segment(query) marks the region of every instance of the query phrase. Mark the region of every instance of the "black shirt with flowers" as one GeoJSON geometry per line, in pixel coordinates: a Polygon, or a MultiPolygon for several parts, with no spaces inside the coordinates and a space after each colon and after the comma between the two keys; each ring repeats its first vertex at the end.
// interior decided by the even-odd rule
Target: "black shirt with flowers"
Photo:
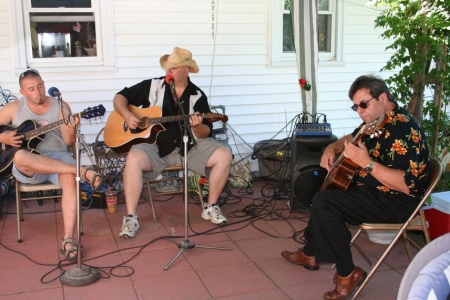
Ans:
{"type": "MultiPolygon", "coordinates": [[[[389,114],[385,125],[379,131],[379,135],[365,135],[360,139],[368,150],[371,158],[375,161],[390,168],[401,170],[406,184],[409,188],[410,192],[409,196],[420,199],[423,195],[426,187],[429,165],[429,151],[424,132],[413,116],[406,109],[399,107],[396,102],[394,109],[389,114]]],[[[360,167],[353,178],[353,185],[365,185],[375,187],[379,190],[387,193],[404,195],[404,193],[390,189],[382,184],[374,177],[370,174],[368,174],[360,167]]],[[[365,123],[363,123],[351,134],[355,137],[365,123]]]]}

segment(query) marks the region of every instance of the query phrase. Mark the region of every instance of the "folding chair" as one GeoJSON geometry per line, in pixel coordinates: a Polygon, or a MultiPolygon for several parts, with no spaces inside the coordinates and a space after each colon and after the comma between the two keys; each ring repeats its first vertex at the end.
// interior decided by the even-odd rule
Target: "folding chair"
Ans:
{"type": "MultiPolygon", "coordinates": [[[[183,178],[175,177],[164,177],[160,179],[155,179],[153,170],[148,172],[144,172],[144,185],[146,185],[154,220],[155,224],[157,221],[153,201],[153,196],[164,195],[169,195],[182,193],[184,192],[182,183],[181,185],[179,190],[163,192],[159,192],[153,195],[152,194],[150,184],[155,183],[179,180],[183,178]]],[[[189,189],[188,192],[192,192],[196,193],[199,198],[202,210],[203,210],[204,205],[202,193],[198,180],[200,177],[196,172],[192,171],[194,175],[194,177],[197,182],[196,189],[189,189]]],[[[163,172],[168,171],[168,172],[177,171],[182,171],[184,170],[183,166],[169,166],[164,169],[163,172]]]]}
{"type": "MultiPolygon", "coordinates": [[[[18,242],[21,243],[22,241],[21,228],[21,221],[24,221],[23,215],[22,204],[23,201],[37,200],[39,205],[42,205],[44,199],[53,199],[56,204],[61,196],[60,194],[62,191],[60,187],[50,182],[45,182],[38,184],[34,184],[22,183],[15,179],[16,200],[17,212],[18,236],[18,242]]],[[[68,147],[68,151],[73,151],[73,147],[68,147]]],[[[80,226],[81,233],[82,235],[82,223],[80,226]]]]}
{"type": "Polygon", "coordinates": [[[360,224],[358,230],[351,241],[351,246],[355,246],[370,266],[370,271],[364,281],[353,296],[352,299],[356,299],[359,294],[377,270],[386,257],[401,237],[402,237],[405,245],[409,260],[411,263],[412,257],[410,247],[410,243],[419,250],[421,247],[407,236],[407,230],[422,231],[424,234],[427,245],[430,241],[430,239],[426,222],[425,215],[422,208],[429,196],[432,192],[439,181],[442,173],[442,167],[440,163],[437,159],[432,158],[430,161],[430,165],[426,189],[425,193],[417,207],[405,223],[393,224],[369,223],[360,224]],[[372,263],[362,250],[355,242],[362,232],[363,230],[390,231],[394,230],[398,232],[385,251],[372,268],[372,263]]]}
{"type": "Polygon", "coordinates": [[[23,219],[22,201],[38,200],[39,205],[42,205],[42,201],[46,199],[54,199],[55,203],[58,201],[56,200],[62,196],[58,196],[58,191],[61,191],[60,187],[50,182],[46,182],[38,184],[32,184],[22,183],[15,179],[16,198],[17,212],[18,234],[18,242],[21,243],[22,242],[21,229],[21,221],[25,220],[23,219]],[[52,195],[47,195],[49,191],[52,195]],[[34,193],[30,196],[29,193],[34,193]]]}

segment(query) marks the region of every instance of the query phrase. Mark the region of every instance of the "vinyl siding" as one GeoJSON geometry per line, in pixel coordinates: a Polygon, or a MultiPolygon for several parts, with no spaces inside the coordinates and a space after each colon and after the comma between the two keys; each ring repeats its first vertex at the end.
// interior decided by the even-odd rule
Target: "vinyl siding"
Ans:
{"type": "MultiPolygon", "coordinates": [[[[301,112],[301,104],[296,66],[294,62],[290,66],[276,67],[270,66],[270,18],[271,0],[215,0],[217,25],[216,40],[212,39],[211,0],[152,1],[148,0],[113,0],[113,13],[115,53],[115,71],[48,73],[42,74],[48,88],[55,85],[61,91],[64,100],[70,104],[74,113],[94,105],[103,104],[108,111],[103,119],[83,122],[81,131],[88,143],[92,143],[113,108],[112,100],[116,92],[147,78],[165,75],[159,64],[159,58],[164,54],[170,54],[174,46],[190,49],[200,68],[199,74],[191,74],[191,79],[208,95],[211,105],[224,105],[232,127],[251,145],[259,141],[272,138],[279,131],[297,114],[301,112]]],[[[356,77],[362,74],[378,72],[391,55],[384,51],[388,43],[380,38],[381,29],[374,30],[374,21],[380,10],[363,7],[367,0],[356,0],[345,4],[344,63],[338,64],[319,63],[319,90],[317,111],[326,114],[334,132],[338,137],[348,133],[361,122],[357,115],[348,108],[351,104],[347,96],[348,87],[356,77]]],[[[9,0],[0,0],[0,85],[19,97],[18,76],[14,74],[12,27],[9,0]]],[[[230,136],[229,142],[235,154],[240,153],[244,156],[252,152],[239,138],[230,136]]],[[[83,160],[92,160],[83,153],[83,160]]],[[[279,138],[287,137],[284,132],[279,138]]]]}

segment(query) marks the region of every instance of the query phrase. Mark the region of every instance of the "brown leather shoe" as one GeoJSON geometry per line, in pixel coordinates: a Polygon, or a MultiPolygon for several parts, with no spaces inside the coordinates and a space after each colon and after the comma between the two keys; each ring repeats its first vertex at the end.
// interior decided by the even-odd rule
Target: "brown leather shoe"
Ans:
{"type": "Polygon", "coordinates": [[[298,248],[300,249],[296,252],[291,252],[284,250],[280,255],[288,261],[294,264],[303,265],[305,269],[313,270],[317,270],[319,269],[319,265],[315,258],[315,256],[306,256],[303,252],[303,248],[298,248]]]}
{"type": "Polygon", "coordinates": [[[334,290],[324,294],[324,300],[341,300],[350,299],[354,293],[367,277],[367,273],[359,267],[355,267],[351,274],[346,277],[342,277],[336,274],[335,279],[336,277],[336,286],[334,290]]]}

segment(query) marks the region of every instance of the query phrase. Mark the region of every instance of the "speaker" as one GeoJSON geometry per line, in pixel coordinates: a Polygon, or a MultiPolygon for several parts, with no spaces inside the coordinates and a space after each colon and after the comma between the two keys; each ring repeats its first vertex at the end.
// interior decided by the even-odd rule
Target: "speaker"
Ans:
{"type": "Polygon", "coordinates": [[[327,136],[310,136],[298,137],[294,134],[292,139],[291,152],[291,209],[296,210],[301,210],[310,209],[313,197],[319,190],[328,172],[320,166],[320,159],[326,147],[332,142],[337,141],[337,137],[335,135],[327,136]]]}

